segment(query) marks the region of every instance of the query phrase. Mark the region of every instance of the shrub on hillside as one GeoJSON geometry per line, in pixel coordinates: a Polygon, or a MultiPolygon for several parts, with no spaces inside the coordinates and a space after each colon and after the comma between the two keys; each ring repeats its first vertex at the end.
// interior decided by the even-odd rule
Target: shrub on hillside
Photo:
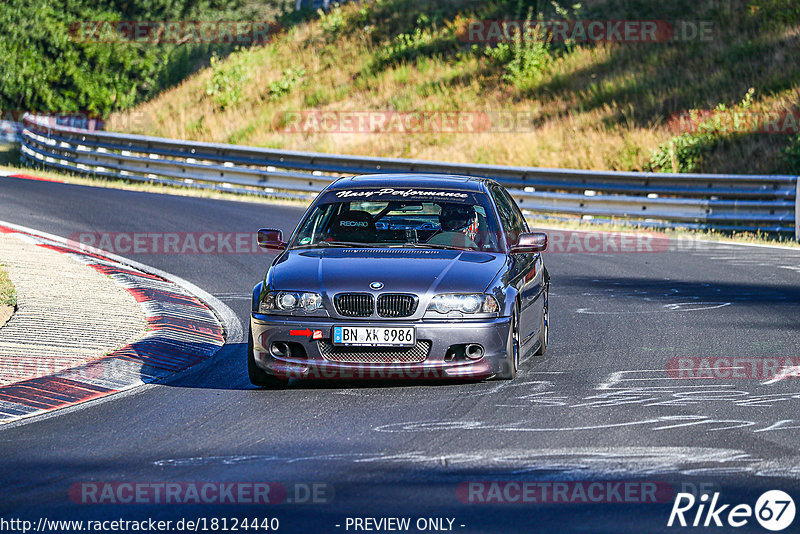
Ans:
{"type": "Polygon", "coordinates": [[[704,157],[717,147],[723,141],[738,133],[736,120],[730,120],[739,112],[744,112],[752,108],[754,100],[755,90],[750,88],[740,103],[732,109],[720,103],[709,116],[698,110],[690,110],[688,123],[692,126],[690,130],[683,133],[658,146],[652,153],[647,169],[651,171],[662,172],[689,173],[701,171],[704,157]]]}
{"type": "Polygon", "coordinates": [[[211,96],[220,109],[224,110],[239,103],[241,99],[241,90],[248,77],[247,72],[243,65],[237,62],[221,62],[218,56],[212,56],[211,61],[212,74],[206,85],[206,95],[211,96]]]}
{"type": "Polygon", "coordinates": [[[784,149],[781,155],[781,161],[786,167],[788,171],[794,174],[800,174],[800,134],[797,134],[790,138],[788,145],[784,149]]]}
{"type": "Polygon", "coordinates": [[[748,7],[753,14],[764,17],[771,20],[789,24],[797,24],[800,20],[800,4],[795,0],[750,0],[748,7]]]}

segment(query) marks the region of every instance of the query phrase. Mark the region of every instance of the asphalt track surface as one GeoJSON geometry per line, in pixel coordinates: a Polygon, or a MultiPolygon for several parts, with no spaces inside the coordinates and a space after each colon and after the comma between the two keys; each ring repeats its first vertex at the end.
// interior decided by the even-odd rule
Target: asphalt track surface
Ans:
{"type": "MultiPolygon", "coordinates": [[[[454,517],[454,532],[536,532],[554,529],[585,532],[640,532],[698,530],[665,527],[673,498],[652,504],[561,502],[523,504],[463,502],[456,488],[468,481],[656,481],[677,490],[703,485],[721,493],[721,502],[752,504],[765,489],[785,489],[800,503],[800,391],[797,380],[722,379],[676,380],[666,370],[674,357],[798,357],[800,342],[800,253],[780,249],[708,244],[684,251],[637,254],[548,254],[545,259],[551,274],[551,343],[547,356],[529,359],[515,381],[453,384],[295,383],[282,392],[252,388],[246,375],[244,342],[230,343],[209,364],[173,380],[16,427],[0,429],[0,518],[63,519],[278,517],[281,532],[347,532],[347,517],[454,517]],[[279,482],[289,489],[289,501],[296,483],[326,483],[332,503],[285,502],[274,505],[85,505],[70,500],[69,487],[84,482],[175,482],[279,482]]],[[[133,232],[252,231],[265,225],[291,231],[301,214],[299,208],[143,193],[6,178],[0,180],[0,219],[66,237],[76,232],[133,232]]],[[[247,326],[250,289],[263,275],[272,255],[126,255],[191,281],[229,305],[247,326]]],[[[752,519],[741,531],[767,532],[752,519]]]]}

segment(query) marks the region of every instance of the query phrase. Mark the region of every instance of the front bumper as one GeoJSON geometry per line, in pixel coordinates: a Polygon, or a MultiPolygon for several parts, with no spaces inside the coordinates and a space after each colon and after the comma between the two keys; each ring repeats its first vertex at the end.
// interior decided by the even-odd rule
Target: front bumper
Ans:
{"type": "Polygon", "coordinates": [[[413,380],[430,379],[487,379],[499,374],[507,364],[506,349],[510,321],[508,317],[476,320],[442,321],[354,321],[320,318],[276,316],[251,313],[254,358],[257,366],[266,372],[282,378],[323,379],[409,379],[413,380]],[[423,361],[408,363],[333,361],[322,355],[321,344],[331,342],[333,325],[340,326],[415,327],[417,342],[427,342],[431,345],[423,361]],[[480,344],[484,350],[481,359],[471,360],[457,349],[468,344],[480,344]],[[269,348],[276,342],[289,343],[294,349],[290,357],[277,357],[269,348]],[[322,331],[321,340],[297,332],[307,331],[322,331]]]}

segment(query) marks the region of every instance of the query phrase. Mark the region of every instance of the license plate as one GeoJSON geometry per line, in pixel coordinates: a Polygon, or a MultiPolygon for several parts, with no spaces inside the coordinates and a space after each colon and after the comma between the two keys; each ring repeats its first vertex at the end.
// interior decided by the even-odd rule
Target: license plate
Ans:
{"type": "Polygon", "coordinates": [[[414,327],[363,327],[333,326],[333,345],[366,346],[414,346],[416,342],[414,327]]]}

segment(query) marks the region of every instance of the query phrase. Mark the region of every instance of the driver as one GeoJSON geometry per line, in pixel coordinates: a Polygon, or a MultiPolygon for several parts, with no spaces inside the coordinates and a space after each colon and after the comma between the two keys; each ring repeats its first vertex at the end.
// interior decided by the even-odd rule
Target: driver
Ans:
{"type": "Polygon", "coordinates": [[[443,232],[454,232],[461,233],[475,242],[478,232],[478,214],[472,206],[463,204],[442,204],[441,211],[439,217],[440,224],[443,232]]]}

